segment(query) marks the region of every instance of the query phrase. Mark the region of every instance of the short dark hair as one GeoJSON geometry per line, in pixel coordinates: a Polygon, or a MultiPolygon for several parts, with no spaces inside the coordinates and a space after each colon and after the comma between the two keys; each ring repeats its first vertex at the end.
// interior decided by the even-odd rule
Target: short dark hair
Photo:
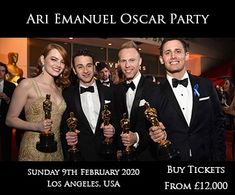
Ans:
{"type": "Polygon", "coordinates": [[[160,54],[162,57],[163,53],[163,48],[166,43],[173,40],[177,40],[181,42],[186,53],[187,52],[189,51],[189,44],[182,38],[164,38],[161,44],[160,49],[160,54]]]}
{"type": "Polygon", "coordinates": [[[94,58],[90,51],[87,49],[82,49],[76,52],[78,53],[75,53],[75,56],[74,54],[72,62],[73,68],[75,64],[74,63],[74,59],[79,56],[87,56],[92,58],[93,64],[94,62],[94,58]]]}
{"type": "Polygon", "coordinates": [[[0,61],[0,66],[3,66],[5,69],[5,74],[9,73],[8,72],[8,69],[6,64],[1,62],[0,61]]]}
{"type": "Polygon", "coordinates": [[[105,62],[99,62],[97,63],[96,64],[96,68],[97,72],[100,72],[102,69],[107,68],[109,71],[109,67],[107,63],[105,62]]]}

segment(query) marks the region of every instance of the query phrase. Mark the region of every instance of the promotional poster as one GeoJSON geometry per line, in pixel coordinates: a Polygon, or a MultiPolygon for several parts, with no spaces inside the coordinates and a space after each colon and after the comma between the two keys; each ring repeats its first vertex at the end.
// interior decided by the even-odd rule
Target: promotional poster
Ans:
{"type": "MultiPolygon", "coordinates": [[[[0,85],[2,80],[15,84],[11,93],[0,86],[1,148],[0,174],[2,191],[13,193],[87,194],[94,193],[110,194],[131,193],[177,193],[230,194],[235,192],[234,134],[234,90],[231,95],[226,94],[226,82],[235,80],[235,41],[234,18],[233,11],[228,8],[208,8],[160,7],[150,8],[86,8],[82,7],[64,8],[35,8],[13,9],[11,14],[0,13],[0,85]],[[72,88],[57,91],[49,85],[47,78],[60,79],[60,77],[66,78],[61,66],[66,66],[63,48],[67,51],[71,71],[69,77],[72,88]],[[97,142],[104,144],[115,144],[115,156],[113,160],[102,160],[98,157],[94,158],[83,153],[91,153],[101,147],[97,142]],[[53,54],[52,60],[59,62],[60,68],[53,66],[52,71],[44,65],[48,62],[46,56],[41,57],[44,48],[53,43],[61,55],[53,54]],[[186,72],[180,76],[188,80],[187,86],[178,82],[175,87],[173,81],[178,70],[186,72]],[[121,99],[122,89],[116,88],[115,77],[119,68],[123,77],[117,86],[125,85],[125,94],[121,99]],[[151,79],[155,86],[146,84],[140,95],[138,84],[142,82],[142,76],[151,79]],[[109,72],[108,80],[113,82],[103,87],[102,70],[106,65],[109,72]],[[87,87],[86,83],[92,82],[94,77],[93,91],[82,91],[74,86],[87,87]],[[113,86],[114,101],[110,100],[106,89],[113,86]],[[180,70],[170,68],[186,60],[186,66],[182,65],[180,70]],[[67,132],[78,135],[77,142],[68,137],[67,132]],[[32,88],[27,88],[27,78],[35,78],[32,82],[32,88]],[[87,54],[78,54],[82,50],[90,50],[94,59],[87,54]],[[45,98],[38,101],[33,98],[46,92],[45,98]],[[158,139],[153,132],[158,128],[162,130],[158,139]],[[137,55],[133,57],[127,52],[134,48],[137,55]],[[31,146],[37,151],[34,156],[30,156],[31,146]],[[141,152],[150,147],[149,152],[154,152],[153,156],[149,157],[150,153],[141,152]],[[48,134],[40,132],[50,125],[48,134]],[[37,127],[22,122],[38,123],[37,127]],[[125,46],[126,42],[134,43],[134,46],[125,46]],[[17,90],[17,96],[12,94],[21,86],[23,90],[17,90]],[[89,128],[89,133],[83,132],[82,128],[89,128]],[[125,104],[126,113],[123,112],[123,97],[125,104]],[[36,134],[37,142],[31,145],[36,134]],[[137,107],[132,112],[130,104],[137,107]],[[131,132],[132,137],[122,136],[131,132]],[[68,139],[76,144],[68,145],[68,139]],[[130,86],[131,79],[134,83],[135,87],[130,86]],[[121,158],[118,153],[119,148],[122,153],[121,158]],[[97,96],[84,95],[93,93],[97,96]],[[181,39],[186,41],[188,48],[181,39]],[[21,119],[20,111],[24,112],[21,119]],[[5,72],[5,65],[9,71],[5,72]],[[135,71],[137,76],[131,74],[135,71]],[[104,140],[98,140],[103,136],[104,140]],[[41,157],[46,153],[47,157],[41,157]],[[46,85],[37,84],[41,82],[46,85]],[[20,127],[25,127],[23,131],[20,127]]],[[[114,148],[105,148],[107,153],[114,148]]]]}

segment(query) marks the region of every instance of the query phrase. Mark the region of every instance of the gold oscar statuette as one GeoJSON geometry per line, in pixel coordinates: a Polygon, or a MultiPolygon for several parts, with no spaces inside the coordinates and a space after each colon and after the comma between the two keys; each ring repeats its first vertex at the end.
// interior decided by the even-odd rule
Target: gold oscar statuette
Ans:
{"type": "MultiPolygon", "coordinates": [[[[166,139],[163,139],[159,141],[160,148],[159,153],[159,159],[163,161],[175,160],[179,159],[179,151],[175,149],[171,141],[166,139]]],[[[147,120],[150,121],[151,125],[154,126],[158,126],[159,124],[159,122],[157,118],[157,110],[154,108],[150,107],[150,105],[147,101],[145,104],[145,111],[144,113],[147,120]]]]}
{"type": "MultiPolygon", "coordinates": [[[[129,146],[125,146],[122,152],[122,155],[121,160],[124,161],[131,161],[135,160],[134,152],[134,148],[135,147],[127,145],[129,146]]],[[[123,133],[127,133],[128,134],[130,130],[130,121],[127,116],[127,113],[125,113],[124,112],[123,117],[120,122],[120,123],[122,130],[123,133]]]]}
{"type": "MultiPolygon", "coordinates": [[[[72,146],[68,149],[69,159],[71,161],[80,161],[82,160],[80,151],[79,150],[77,146],[79,144],[77,144],[72,146]]],[[[78,123],[78,119],[75,117],[73,112],[70,112],[70,116],[69,117],[66,121],[68,127],[70,132],[74,132],[77,128],[78,123]]]]}
{"type": "MultiPolygon", "coordinates": [[[[41,151],[42,152],[49,153],[56,152],[57,150],[57,143],[54,139],[54,133],[50,130],[52,129],[45,129],[48,131],[44,132],[41,132],[40,135],[40,140],[36,145],[37,150],[41,151]]],[[[43,103],[43,107],[45,118],[46,119],[51,119],[52,103],[50,99],[50,94],[46,94],[46,98],[44,102],[43,103]]]]}
{"type": "MultiPolygon", "coordinates": [[[[103,141],[101,149],[101,153],[105,159],[106,158],[108,160],[110,159],[111,161],[114,157],[114,153],[113,138],[111,137],[112,138],[105,137],[105,139],[103,141]]],[[[112,111],[108,110],[108,105],[104,105],[104,109],[101,114],[103,122],[105,126],[108,125],[109,125],[111,116],[111,112],[112,111]]]]}

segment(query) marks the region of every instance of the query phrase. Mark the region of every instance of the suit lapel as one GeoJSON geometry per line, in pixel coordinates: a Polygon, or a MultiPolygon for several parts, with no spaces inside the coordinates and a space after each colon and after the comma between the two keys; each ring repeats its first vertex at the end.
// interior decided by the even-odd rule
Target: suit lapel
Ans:
{"type": "Polygon", "coordinates": [[[102,116],[101,118],[101,113],[104,108],[105,98],[103,90],[101,85],[103,85],[99,82],[96,82],[97,87],[98,91],[99,98],[100,104],[100,109],[98,118],[96,126],[96,130],[95,132],[96,134],[97,130],[100,130],[100,126],[99,128],[98,124],[101,124],[102,116]]]}
{"type": "MultiPolygon", "coordinates": [[[[191,82],[192,90],[193,102],[192,113],[191,117],[190,126],[192,126],[192,124],[195,119],[196,113],[198,108],[199,98],[195,93],[194,95],[194,90],[195,90],[194,88],[196,84],[200,84],[198,83],[198,79],[195,77],[189,74],[190,82],[191,82]]],[[[200,95],[200,92],[199,93],[200,95]]]]}
{"type": "Polygon", "coordinates": [[[143,76],[141,76],[139,83],[137,87],[136,93],[135,96],[131,110],[130,117],[132,119],[131,122],[134,121],[135,121],[136,115],[140,100],[141,100],[142,95],[144,87],[144,80],[145,80],[143,76]]]}
{"type": "Polygon", "coordinates": [[[176,112],[179,116],[183,120],[187,123],[182,112],[177,100],[171,87],[167,79],[164,79],[164,81],[162,81],[162,85],[161,86],[163,93],[165,96],[170,105],[172,105],[176,112]]]}
{"type": "Polygon", "coordinates": [[[121,106],[123,109],[121,114],[128,113],[126,101],[126,93],[125,82],[124,82],[121,84],[120,93],[116,95],[122,96],[121,97],[121,101],[123,105],[121,106]]]}
{"type": "Polygon", "coordinates": [[[89,132],[93,134],[92,130],[91,129],[88,121],[83,111],[81,104],[81,100],[79,86],[80,86],[78,83],[78,87],[73,88],[75,89],[74,91],[75,97],[74,99],[77,113],[78,117],[79,122],[80,121],[83,121],[83,123],[86,127],[83,129],[87,129],[91,130],[89,132]]]}
{"type": "Polygon", "coordinates": [[[98,82],[96,82],[98,91],[98,93],[100,101],[100,113],[102,111],[104,107],[104,103],[105,99],[103,90],[102,89],[102,85],[101,87],[102,84],[98,82]]]}

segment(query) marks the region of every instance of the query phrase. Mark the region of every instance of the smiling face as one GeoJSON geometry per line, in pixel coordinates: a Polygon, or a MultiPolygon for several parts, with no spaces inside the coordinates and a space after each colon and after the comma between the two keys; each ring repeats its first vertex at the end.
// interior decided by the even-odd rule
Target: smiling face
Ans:
{"type": "Polygon", "coordinates": [[[189,53],[185,51],[185,48],[184,48],[182,43],[178,40],[172,40],[167,42],[166,42],[163,47],[162,54],[159,59],[162,65],[163,64],[164,64],[167,72],[170,76],[172,76],[176,74],[180,74],[182,77],[186,70],[186,61],[188,61],[189,57],[189,53]]]}
{"type": "Polygon", "coordinates": [[[45,71],[52,76],[55,77],[59,76],[63,71],[65,67],[65,62],[62,56],[58,50],[56,49],[51,49],[45,57],[42,54],[41,59],[41,60],[44,65],[45,71]]]}
{"type": "Polygon", "coordinates": [[[142,60],[139,54],[135,48],[124,48],[119,51],[119,63],[123,73],[125,74],[126,80],[132,80],[138,75],[140,68],[140,66],[142,62],[142,60]]]}
{"type": "Polygon", "coordinates": [[[76,56],[74,59],[74,65],[73,70],[75,74],[76,74],[80,81],[80,83],[86,86],[90,86],[94,81],[95,66],[94,65],[92,57],[88,56],[80,55],[81,56],[76,56]]]}

